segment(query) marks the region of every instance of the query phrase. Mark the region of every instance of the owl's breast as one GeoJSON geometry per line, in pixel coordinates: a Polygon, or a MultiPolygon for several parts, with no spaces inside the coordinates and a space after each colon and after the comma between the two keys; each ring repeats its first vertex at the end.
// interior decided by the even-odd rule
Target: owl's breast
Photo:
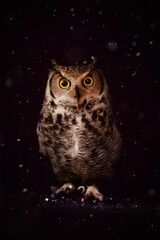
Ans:
{"type": "Polygon", "coordinates": [[[100,108],[92,109],[92,111],[87,110],[82,112],[71,112],[65,109],[62,110],[57,108],[57,111],[52,114],[45,116],[39,124],[39,140],[42,151],[47,153],[50,157],[54,170],[60,172],[58,171],[72,172],[80,176],[84,179],[91,178],[95,176],[107,175],[108,170],[111,162],[116,158],[119,150],[120,142],[120,136],[113,122],[111,123],[109,112],[108,113],[104,107],[104,109],[100,108]]]}

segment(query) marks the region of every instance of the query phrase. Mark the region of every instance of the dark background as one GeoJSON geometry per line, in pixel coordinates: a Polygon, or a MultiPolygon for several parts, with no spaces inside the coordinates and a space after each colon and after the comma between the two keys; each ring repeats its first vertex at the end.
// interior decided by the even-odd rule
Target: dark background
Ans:
{"type": "Polygon", "coordinates": [[[141,219],[141,230],[151,234],[159,232],[159,225],[160,204],[159,200],[160,186],[160,157],[159,153],[160,141],[159,124],[160,120],[159,95],[160,88],[159,67],[159,41],[158,36],[160,28],[159,17],[159,8],[155,1],[122,1],[110,0],[102,1],[84,0],[72,2],[57,1],[41,1],[37,2],[19,1],[6,1],[1,9],[2,37],[1,54],[0,106],[0,183],[2,218],[2,226],[6,233],[6,239],[17,239],[28,235],[27,239],[37,236],[41,239],[48,239],[58,229],[66,229],[66,222],[70,221],[69,230],[74,224],[74,231],[78,233],[82,230],[90,232],[93,226],[98,226],[96,234],[109,234],[121,231],[121,225],[124,232],[128,229],[128,223],[137,223],[137,219],[141,219]],[[45,170],[43,162],[38,153],[38,145],[36,133],[36,127],[42,103],[49,69],[50,59],[54,58],[63,65],[89,63],[92,55],[99,57],[99,65],[106,77],[110,91],[117,124],[122,135],[123,149],[120,160],[116,165],[114,178],[104,190],[106,198],[103,204],[98,203],[93,209],[91,203],[86,205],[85,209],[81,205],[78,199],[74,199],[75,207],[70,197],[67,201],[63,198],[58,201],[50,198],[49,187],[51,183],[51,173],[49,169],[45,170]],[[100,216],[88,223],[89,231],[85,228],[86,214],[93,215],[92,209],[97,214],[104,216],[103,223],[99,223],[100,216]],[[136,208],[139,205],[139,211],[134,219],[130,211],[136,208]],[[131,220],[123,219],[126,212],[131,220]],[[112,214],[112,220],[108,220],[108,215],[112,214]],[[120,216],[116,214],[120,206],[120,216]],[[45,230],[39,231],[41,224],[45,230]],[[23,224],[18,227],[15,222],[19,225],[22,220],[23,224]],[[108,221],[109,227],[104,224],[108,221]],[[76,215],[72,214],[76,209],[76,215]],[[47,225],[51,221],[53,225],[47,225]]]}

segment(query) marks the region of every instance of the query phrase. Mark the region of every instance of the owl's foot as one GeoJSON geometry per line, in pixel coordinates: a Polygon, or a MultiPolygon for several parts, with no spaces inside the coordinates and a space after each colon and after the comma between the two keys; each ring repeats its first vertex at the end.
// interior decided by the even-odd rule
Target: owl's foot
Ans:
{"type": "Polygon", "coordinates": [[[64,184],[54,192],[56,192],[56,194],[63,193],[69,194],[70,193],[74,191],[75,190],[75,186],[71,183],[66,183],[64,184]]]}
{"type": "Polygon", "coordinates": [[[86,192],[84,194],[84,199],[83,197],[81,201],[84,202],[90,198],[93,198],[93,196],[96,200],[103,201],[103,195],[99,192],[98,188],[94,185],[90,185],[92,186],[88,186],[86,192]]]}

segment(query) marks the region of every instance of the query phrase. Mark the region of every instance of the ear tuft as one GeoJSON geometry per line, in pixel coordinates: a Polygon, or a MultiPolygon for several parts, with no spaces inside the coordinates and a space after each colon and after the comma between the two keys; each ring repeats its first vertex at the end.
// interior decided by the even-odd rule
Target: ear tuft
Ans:
{"type": "Polygon", "coordinates": [[[49,69],[52,70],[54,69],[57,64],[57,61],[55,59],[51,59],[49,63],[49,69]]]}
{"type": "Polygon", "coordinates": [[[53,65],[57,65],[57,61],[55,59],[51,59],[51,64],[53,65]]]}

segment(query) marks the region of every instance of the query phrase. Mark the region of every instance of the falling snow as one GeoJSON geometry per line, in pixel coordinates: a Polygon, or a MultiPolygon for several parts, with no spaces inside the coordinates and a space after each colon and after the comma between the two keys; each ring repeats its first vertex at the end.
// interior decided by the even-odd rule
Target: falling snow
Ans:
{"type": "Polygon", "coordinates": [[[141,54],[141,52],[137,52],[136,55],[136,57],[139,57],[141,54]]]}
{"type": "Polygon", "coordinates": [[[111,41],[107,43],[107,48],[112,51],[113,51],[117,50],[118,46],[116,42],[112,41],[111,41]]]}
{"type": "Polygon", "coordinates": [[[137,231],[151,232],[153,238],[154,232],[159,233],[160,225],[160,205],[157,201],[159,190],[158,184],[160,180],[159,175],[160,168],[158,152],[159,137],[158,132],[160,111],[159,110],[159,82],[156,57],[158,52],[156,35],[159,28],[158,17],[151,11],[154,6],[151,0],[149,9],[138,3],[131,4],[129,1],[121,7],[113,1],[86,1],[82,0],[77,3],[66,7],[65,11],[55,3],[46,2],[32,9],[26,4],[25,8],[18,2],[6,9],[2,15],[4,26],[2,33],[4,40],[2,56],[3,60],[2,67],[3,71],[0,89],[0,114],[1,118],[0,147],[0,157],[2,161],[4,179],[2,188],[10,194],[9,199],[2,198],[2,206],[5,218],[7,233],[10,239],[19,236],[35,236],[39,239],[49,239],[49,232],[58,232],[60,239],[61,231],[56,227],[60,224],[63,232],[63,226],[71,230],[71,234],[82,226],[87,226],[82,229],[83,237],[88,233],[100,236],[105,233],[114,235],[127,229],[137,229],[137,231]],[[116,121],[122,134],[123,149],[119,164],[115,173],[115,182],[111,180],[110,187],[106,187],[106,195],[103,203],[92,201],[81,204],[80,196],[57,196],[49,194],[48,183],[49,174],[43,175],[44,166],[43,162],[44,158],[40,155],[36,135],[36,126],[40,107],[42,102],[44,89],[48,72],[47,64],[53,56],[64,63],[89,64],[92,55],[99,57],[105,72],[112,94],[114,108],[118,118],[116,121]],[[38,231],[34,230],[34,222],[38,231]],[[43,188],[47,185],[43,194],[43,188]],[[52,226],[51,231],[48,226],[52,226]]]}

